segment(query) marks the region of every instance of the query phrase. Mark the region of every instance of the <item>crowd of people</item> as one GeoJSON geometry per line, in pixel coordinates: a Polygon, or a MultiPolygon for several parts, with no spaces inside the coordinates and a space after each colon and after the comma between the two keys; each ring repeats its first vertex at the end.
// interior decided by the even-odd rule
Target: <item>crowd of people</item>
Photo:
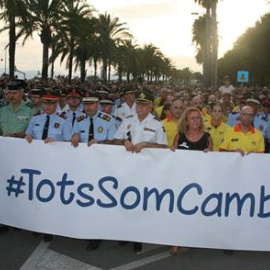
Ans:
{"type": "MultiPolygon", "coordinates": [[[[0,109],[0,135],[25,139],[30,143],[34,140],[44,140],[45,144],[55,141],[63,141],[70,142],[73,147],[78,147],[80,143],[85,143],[90,147],[94,144],[111,144],[124,146],[127,151],[138,153],[144,148],[168,148],[174,151],[180,150],[215,151],[231,151],[238,152],[242,155],[253,153],[269,153],[270,127],[270,89],[266,87],[260,88],[243,86],[233,87],[228,76],[224,76],[223,80],[224,84],[218,89],[208,89],[201,86],[194,86],[186,87],[170,85],[164,86],[138,84],[138,85],[116,84],[104,85],[100,83],[94,84],[88,81],[83,84],[75,80],[70,85],[63,76],[43,82],[39,80],[9,80],[7,76],[2,76],[0,83],[1,92],[0,109]]],[[[89,241],[88,249],[93,250],[99,248],[100,240],[89,241]]],[[[134,243],[134,251],[140,252],[142,248],[141,243],[134,243]]],[[[48,241],[52,240],[52,235],[45,235],[43,240],[48,241]]],[[[171,254],[177,253],[178,247],[172,247],[171,254]]],[[[0,231],[4,231],[7,227],[1,226],[0,231]]]]}

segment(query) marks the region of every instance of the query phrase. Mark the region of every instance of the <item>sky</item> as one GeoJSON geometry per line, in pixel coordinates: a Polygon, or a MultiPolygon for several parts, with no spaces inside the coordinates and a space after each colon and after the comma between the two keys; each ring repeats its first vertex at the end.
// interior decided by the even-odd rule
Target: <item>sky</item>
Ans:
{"type": "MultiPolygon", "coordinates": [[[[100,13],[108,12],[112,17],[118,17],[121,22],[125,23],[137,44],[142,45],[151,43],[158,47],[165,56],[170,58],[175,66],[180,69],[188,67],[193,71],[201,71],[201,67],[195,61],[196,48],[192,43],[192,25],[194,21],[200,15],[192,15],[191,13],[203,14],[205,10],[191,0],[88,0],[88,3],[94,7],[100,13]]],[[[218,5],[217,13],[219,44],[218,57],[222,57],[227,51],[233,48],[233,45],[237,38],[245,32],[248,27],[254,26],[261,16],[270,11],[270,5],[267,5],[267,0],[219,0],[218,5]]],[[[30,40],[23,46],[20,41],[17,45],[16,58],[16,67],[20,70],[26,73],[27,78],[32,77],[41,71],[42,55],[42,47],[39,38],[36,34],[34,40],[30,40]]],[[[6,35],[0,34],[0,68],[0,72],[3,72],[4,68],[8,69],[8,60],[7,54],[4,50],[5,46],[9,41],[6,35]]],[[[65,70],[65,62],[61,66],[58,62],[55,68],[56,74],[68,74],[65,70]]],[[[88,76],[94,73],[92,67],[88,67],[87,72],[88,76]]],[[[18,76],[23,76],[20,72],[18,76]]]]}

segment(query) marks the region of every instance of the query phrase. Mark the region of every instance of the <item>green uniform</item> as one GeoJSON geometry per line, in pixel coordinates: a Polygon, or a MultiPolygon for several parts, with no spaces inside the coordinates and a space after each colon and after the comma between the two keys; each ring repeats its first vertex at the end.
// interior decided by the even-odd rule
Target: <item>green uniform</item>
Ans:
{"type": "Polygon", "coordinates": [[[33,110],[28,106],[26,104],[23,100],[15,112],[13,105],[10,103],[9,105],[5,106],[0,109],[0,129],[1,135],[5,135],[9,133],[15,133],[24,132],[26,129],[28,125],[30,119],[33,115],[33,110]]]}

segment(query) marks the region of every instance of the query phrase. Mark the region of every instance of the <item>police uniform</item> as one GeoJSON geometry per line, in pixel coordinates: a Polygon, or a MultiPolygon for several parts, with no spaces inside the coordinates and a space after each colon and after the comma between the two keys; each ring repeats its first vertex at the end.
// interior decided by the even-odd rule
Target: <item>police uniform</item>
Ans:
{"type": "MultiPolygon", "coordinates": [[[[100,104],[102,110],[102,105],[113,105],[114,107],[115,103],[114,105],[114,100],[110,98],[107,98],[100,100],[99,104],[100,104]]],[[[112,116],[114,123],[115,121],[116,131],[119,128],[122,122],[122,119],[120,117],[110,114],[112,116]]]]}
{"type": "Polygon", "coordinates": [[[0,100],[0,108],[1,108],[8,105],[9,104],[4,98],[0,100]]]}
{"type": "Polygon", "coordinates": [[[241,124],[239,122],[235,127],[231,127],[225,132],[223,140],[220,146],[220,150],[234,151],[238,149],[242,149],[245,153],[252,152],[263,153],[264,151],[264,139],[260,131],[255,128],[252,126],[250,126],[250,131],[246,133],[243,132],[241,128],[241,124]]]}
{"type": "MultiPolygon", "coordinates": [[[[121,125],[115,135],[115,139],[124,140],[129,140],[135,145],[142,142],[156,143],[159,144],[166,145],[168,144],[166,135],[165,130],[160,120],[150,113],[149,113],[146,118],[142,121],[139,120],[137,114],[126,117],[126,118],[121,125]]],[[[136,99],[136,103],[148,103],[153,101],[152,95],[149,90],[145,89],[144,92],[139,95],[136,99]]]]}
{"type": "MultiPolygon", "coordinates": [[[[62,118],[55,113],[48,115],[50,116],[50,120],[48,130],[48,138],[52,138],[56,141],[67,141],[71,140],[72,128],[71,123],[68,121],[62,118]]],[[[47,118],[47,114],[46,113],[42,113],[42,114],[35,116],[31,119],[26,131],[26,135],[31,135],[34,139],[41,140],[45,124],[47,118]]]]}
{"type": "MultiPolygon", "coordinates": [[[[79,134],[80,138],[80,142],[87,143],[89,140],[89,132],[90,128],[91,118],[93,119],[93,136],[98,142],[102,142],[108,140],[112,140],[114,137],[116,131],[116,127],[113,118],[109,115],[99,111],[97,111],[97,112],[92,118],[88,115],[81,116],[77,118],[74,124],[73,128],[72,135],[77,134],[79,134]]],[[[87,97],[83,99],[83,103],[85,103],[90,102],[88,103],[98,102],[98,98],[92,97],[87,97]]]]}
{"type": "MultiPolygon", "coordinates": [[[[136,114],[136,108],[135,101],[131,108],[129,106],[125,101],[124,103],[120,104],[116,110],[114,114],[115,116],[121,118],[119,119],[123,120],[127,117],[136,114]]],[[[136,90],[130,87],[126,87],[122,89],[123,93],[126,94],[131,93],[135,93],[136,91],[136,90]]]]}
{"type": "Polygon", "coordinates": [[[72,110],[68,109],[65,113],[60,116],[62,117],[71,123],[73,123],[73,119],[75,116],[75,119],[74,124],[76,121],[76,119],[80,117],[85,115],[85,113],[84,113],[79,109],[77,109],[74,113],[72,110]]]}
{"type": "MultiPolygon", "coordinates": [[[[115,135],[115,140],[129,140],[134,145],[144,142],[163,145],[167,145],[167,139],[164,128],[160,120],[150,113],[149,112],[145,119],[144,118],[141,122],[138,118],[137,114],[126,117],[117,131],[115,135]]],[[[148,103],[153,102],[153,97],[151,91],[145,88],[142,93],[140,93],[136,99],[136,103],[148,103]]],[[[142,244],[135,242],[133,248],[135,252],[140,252],[142,249],[142,244]]]]}
{"type": "Polygon", "coordinates": [[[227,120],[227,124],[232,127],[236,125],[239,121],[239,119],[240,111],[233,111],[235,112],[231,112],[228,117],[227,120]]]}
{"type": "MultiPolygon", "coordinates": [[[[33,115],[33,110],[22,100],[20,104],[14,111],[14,107],[12,103],[10,103],[0,109],[0,128],[2,135],[11,134],[16,134],[25,131],[28,125],[29,121],[33,115]]],[[[25,85],[25,82],[21,80],[13,80],[15,81],[10,81],[8,84],[8,89],[9,91],[13,91],[22,90],[25,85]]]]}

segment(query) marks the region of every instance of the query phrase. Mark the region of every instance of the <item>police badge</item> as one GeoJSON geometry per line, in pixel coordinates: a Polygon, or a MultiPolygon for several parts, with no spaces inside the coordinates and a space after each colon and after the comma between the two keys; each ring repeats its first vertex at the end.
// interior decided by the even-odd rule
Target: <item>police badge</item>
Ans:
{"type": "Polygon", "coordinates": [[[101,133],[103,132],[103,127],[101,126],[98,127],[98,132],[101,133]]]}

